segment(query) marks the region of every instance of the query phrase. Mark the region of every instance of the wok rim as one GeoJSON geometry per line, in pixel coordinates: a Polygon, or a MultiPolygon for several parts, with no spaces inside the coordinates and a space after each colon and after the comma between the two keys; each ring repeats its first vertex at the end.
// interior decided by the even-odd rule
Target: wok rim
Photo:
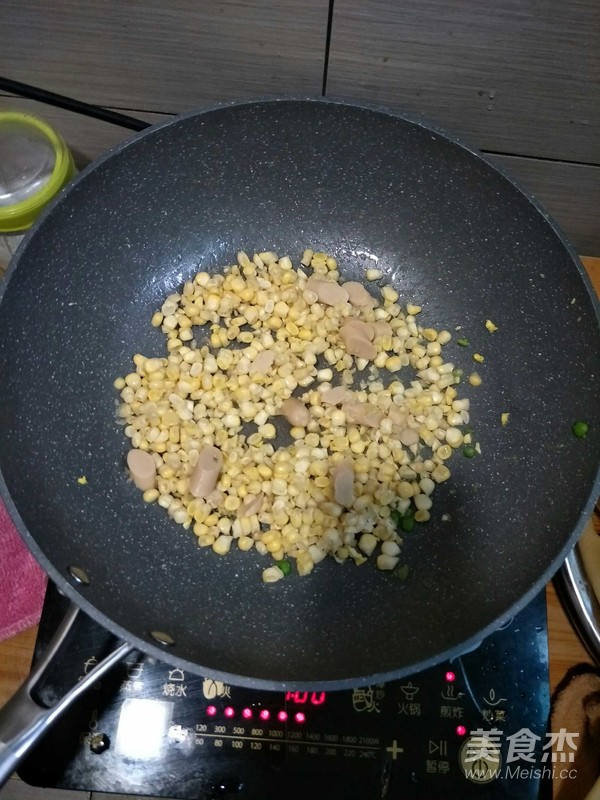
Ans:
{"type": "MultiPolygon", "coordinates": [[[[208,676],[235,686],[271,691],[302,690],[343,690],[375,683],[385,683],[412,675],[473,650],[486,638],[504,625],[531,602],[557,572],[580,536],[600,493],[600,462],[589,495],[572,532],[559,552],[525,594],[512,603],[507,609],[476,634],[454,646],[408,666],[369,675],[358,675],[343,679],[301,682],[256,678],[205,668],[196,662],[178,656],[166,647],[161,647],[133,634],[112,620],[85,597],[85,587],[73,584],[42,551],[35,538],[26,527],[10,495],[0,466],[0,496],[22,540],[50,578],[70,600],[97,623],[137,649],[161,661],[198,675],[208,676]]],[[[378,113],[410,123],[440,136],[483,162],[507,181],[530,203],[551,229],[566,251],[582,279],[595,314],[598,334],[600,334],[600,301],[574,247],[553,218],[536,198],[508,170],[492,161],[487,155],[421,115],[397,111],[381,105],[334,96],[329,97],[285,95],[265,96],[241,100],[223,101],[177,115],[135,133],[108,150],[83,169],[56,197],[45,209],[25,236],[13,257],[0,287],[0,305],[3,300],[11,279],[28,244],[54,210],[74,188],[98,167],[139,140],[157,131],[190,118],[225,109],[269,103],[310,103],[341,106],[378,113]]]]}

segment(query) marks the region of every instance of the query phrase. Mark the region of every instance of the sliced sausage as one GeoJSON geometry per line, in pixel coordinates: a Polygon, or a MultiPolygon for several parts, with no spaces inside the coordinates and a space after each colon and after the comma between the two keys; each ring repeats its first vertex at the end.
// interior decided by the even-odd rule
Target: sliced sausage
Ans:
{"type": "Polygon", "coordinates": [[[189,480],[189,489],[191,494],[195,497],[205,499],[212,493],[216,486],[223,464],[223,458],[221,452],[213,446],[207,446],[201,450],[198,460],[189,480]]]}
{"type": "Polygon", "coordinates": [[[384,320],[377,320],[371,324],[375,332],[375,337],[388,337],[392,336],[393,330],[390,324],[384,320]]]}
{"type": "Polygon", "coordinates": [[[258,374],[267,375],[273,364],[275,357],[275,353],[270,350],[263,350],[257,354],[250,366],[249,374],[258,374]]]}
{"type": "Polygon", "coordinates": [[[372,324],[362,321],[353,317],[348,317],[343,323],[340,329],[340,334],[343,336],[347,336],[352,332],[362,336],[372,342],[375,337],[375,330],[372,324]]]}
{"type": "Polygon", "coordinates": [[[284,402],[280,408],[280,412],[293,427],[305,427],[311,422],[311,416],[309,411],[305,404],[300,400],[291,396],[284,402]]]}
{"type": "Polygon", "coordinates": [[[408,447],[417,444],[419,440],[419,436],[418,431],[412,428],[406,427],[401,433],[399,438],[402,444],[408,447]]]}
{"type": "Polygon", "coordinates": [[[350,402],[354,396],[352,391],[343,386],[337,386],[323,392],[321,395],[322,402],[329,405],[339,405],[345,402],[350,402]]]}
{"type": "Polygon", "coordinates": [[[407,427],[408,413],[404,410],[395,405],[391,405],[388,410],[388,417],[392,423],[395,428],[403,429],[407,427]]]}
{"type": "Polygon", "coordinates": [[[341,285],[348,293],[350,303],[355,307],[361,308],[364,307],[375,307],[377,303],[376,299],[372,297],[361,283],[350,281],[341,285]]]}
{"type": "Polygon", "coordinates": [[[137,449],[131,449],[127,456],[127,465],[130,471],[132,479],[137,488],[143,491],[155,488],[156,482],[156,466],[152,457],[148,452],[137,449]]]}
{"type": "Polygon", "coordinates": [[[349,459],[345,459],[333,469],[331,474],[334,493],[335,502],[342,506],[347,508],[351,507],[354,502],[354,467],[353,462],[349,459]]]}
{"type": "Polygon", "coordinates": [[[361,358],[369,360],[374,360],[377,355],[377,351],[373,344],[367,339],[361,335],[351,332],[345,337],[344,344],[346,352],[358,358],[361,358]]]}
{"type": "Polygon", "coordinates": [[[355,424],[364,425],[368,427],[378,428],[384,416],[382,411],[370,403],[355,401],[342,404],[342,410],[345,413],[347,422],[355,424]]]}
{"type": "Polygon", "coordinates": [[[256,495],[247,495],[235,514],[239,518],[251,516],[259,513],[262,507],[265,497],[263,493],[256,495]]]}
{"type": "Polygon", "coordinates": [[[334,281],[325,281],[311,277],[307,282],[307,289],[314,291],[317,295],[319,301],[327,305],[334,306],[348,302],[348,293],[344,288],[334,281]]]}

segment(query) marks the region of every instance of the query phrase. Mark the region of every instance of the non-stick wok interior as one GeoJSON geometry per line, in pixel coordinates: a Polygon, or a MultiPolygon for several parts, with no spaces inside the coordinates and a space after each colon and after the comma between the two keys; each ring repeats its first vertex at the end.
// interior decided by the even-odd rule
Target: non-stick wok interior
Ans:
{"type": "Polygon", "coordinates": [[[444,135],[397,116],[342,104],[307,101],[276,101],[233,105],[185,117],[136,137],[79,177],[22,248],[0,307],[0,430],[2,474],[27,541],[54,578],[66,581],[69,564],[85,568],[91,583],[67,589],[95,617],[157,654],[150,630],[166,631],[175,641],[168,660],[244,683],[319,685],[408,672],[471,640],[542,586],[565,554],[594,483],[600,426],[592,424],[586,440],[572,437],[573,420],[598,421],[596,371],[600,358],[597,322],[589,292],[565,244],[535,206],[487,163],[444,135]],[[474,348],[485,355],[481,388],[462,383],[458,391],[472,400],[472,426],[483,453],[473,460],[454,455],[451,480],[437,489],[431,521],[406,536],[402,558],[411,568],[405,583],[366,565],[322,563],[308,576],[265,586],[260,579],[266,560],[254,552],[220,556],[197,546],[195,535],[172,522],[159,506],[144,504],[123,467],[128,441],[115,421],[114,378],[130,370],[132,354],[163,355],[164,339],[148,322],[165,297],[200,268],[214,270],[235,260],[236,251],[272,249],[297,259],[307,245],[335,255],[345,277],[362,280],[365,268],[377,264],[405,300],[423,305],[421,322],[469,338],[473,349],[448,344],[444,356],[470,373],[474,348]],[[499,327],[493,335],[485,329],[486,318],[499,327]],[[502,412],[510,412],[509,425],[499,423],[502,412]]]}

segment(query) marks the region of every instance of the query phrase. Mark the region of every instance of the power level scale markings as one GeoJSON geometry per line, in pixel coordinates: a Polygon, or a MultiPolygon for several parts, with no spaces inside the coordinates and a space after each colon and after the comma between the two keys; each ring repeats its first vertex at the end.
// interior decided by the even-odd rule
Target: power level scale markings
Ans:
{"type": "MultiPolygon", "coordinates": [[[[295,745],[304,744],[313,747],[335,748],[342,749],[379,751],[378,745],[362,745],[342,743],[322,742],[283,738],[274,738],[254,736],[248,736],[233,734],[212,733],[204,732],[195,732],[196,737],[202,739],[226,739],[255,742],[287,744],[295,745]]],[[[401,748],[396,752],[403,752],[401,748]]]]}

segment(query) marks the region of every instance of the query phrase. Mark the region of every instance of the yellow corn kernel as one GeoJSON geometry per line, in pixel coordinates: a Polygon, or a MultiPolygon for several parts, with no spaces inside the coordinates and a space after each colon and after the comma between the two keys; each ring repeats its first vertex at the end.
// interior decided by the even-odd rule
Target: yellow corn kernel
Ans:
{"type": "Polygon", "coordinates": [[[365,277],[367,281],[375,281],[381,278],[383,274],[381,270],[375,268],[371,268],[366,270],[365,277]]]}
{"type": "MultiPolygon", "coordinates": [[[[373,363],[376,367],[380,369],[385,367],[388,360],[390,360],[386,351],[382,350],[376,357],[373,363]]],[[[359,361],[363,361],[361,358],[359,361]]]]}
{"type": "Polygon", "coordinates": [[[387,358],[384,365],[387,370],[392,373],[398,372],[402,367],[402,362],[399,356],[394,356],[387,358]]]}
{"type": "Polygon", "coordinates": [[[436,451],[436,457],[443,460],[449,459],[452,453],[452,448],[448,445],[441,445],[436,451]]]}
{"type": "Polygon", "coordinates": [[[497,331],[499,329],[498,328],[491,320],[487,319],[485,323],[485,326],[488,331],[492,333],[497,331]]]}
{"type": "Polygon", "coordinates": [[[484,356],[478,353],[474,353],[473,355],[473,359],[478,362],[480,363],[484,362],[484,356]]]}
{"type": "Polygon", "coordinates": [[[381,289],[381,293],[384,299],[385,300],[390,303],[396,303],[399,298],[398,292],[394,288],[390,286],[385,286],[381,289]]]}
{"type": "Polygon", "coordinates": [[[239,549],[243,551],[248,551],[253,548],[254,543],[253,539],[249,536],[242,536],[237,539],[237,544],[239,549]]]}
{"type": "Polygon", "coordinates": [[[315,478],[324,476],[328,475],[329,469],[326,459],[321,460],[316,460],[311,463],[309,467],[309,474],[315,478]]]}
{"type": "Polygon", "coordinates": [[[214,552],[220,555],[224,555],[228,553],[230,549],[232,541],[232,537],[222,534],[217,537],[212,546],[214,552]]]}
{"type": "Polygon", "coordinates": [[[481,386],[482,380],[478,373],[473,373],[469,376],[468,380],[469,384],[475,387],[481,386]]]}
{"type": "Polygon", "coordinates": [[[241,505],[241,501],[238,496],[232,495],[228,495],[225,499],[223,506],[226,511],[232,512],[236,511],[241,505]]]}

